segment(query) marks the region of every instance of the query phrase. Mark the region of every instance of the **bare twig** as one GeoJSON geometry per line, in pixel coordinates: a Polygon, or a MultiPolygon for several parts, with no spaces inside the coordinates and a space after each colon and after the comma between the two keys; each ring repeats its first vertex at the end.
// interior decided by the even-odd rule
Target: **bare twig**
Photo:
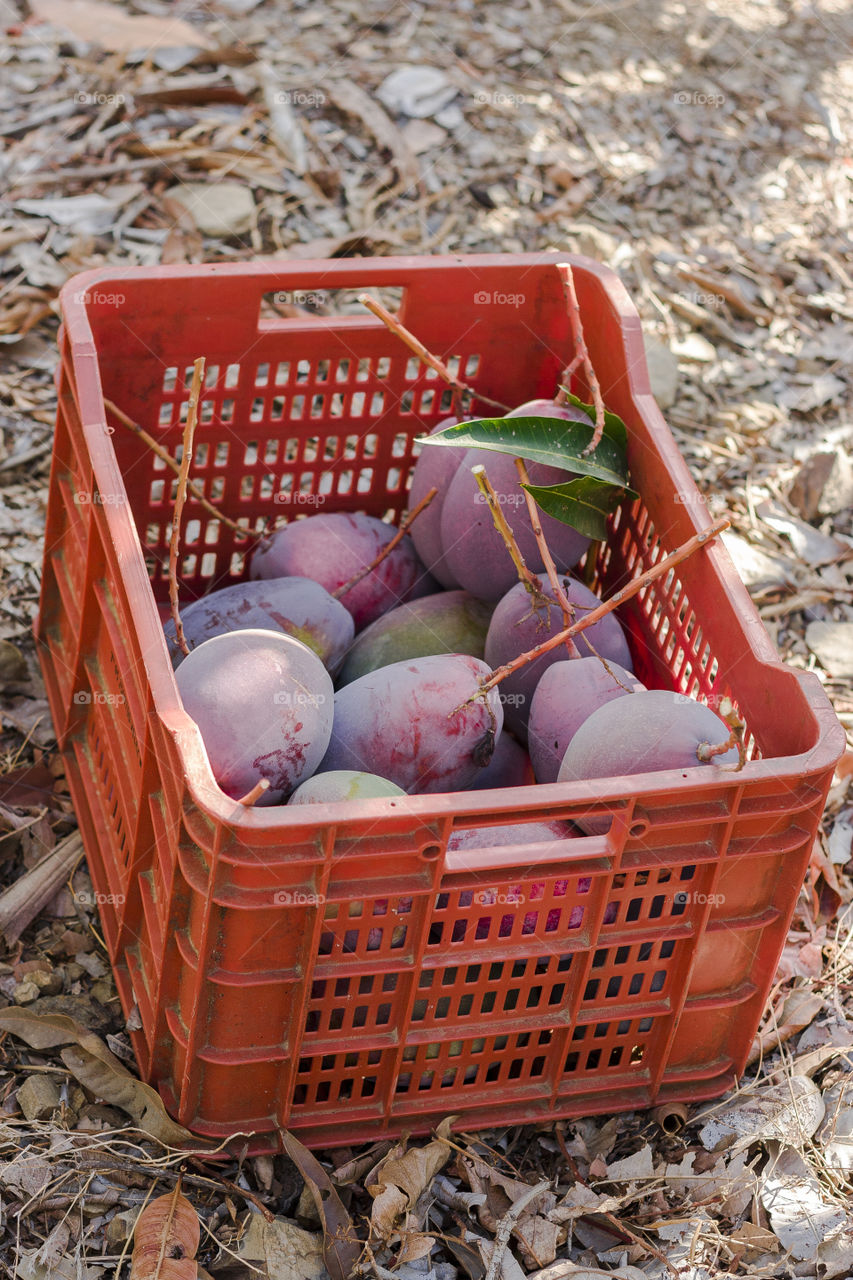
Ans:
{"type": "Polygon", "coordinates": [[[434,355],[408,330],[401,324],[399,320],[378,301],[367,294],[360,294],[358,300],[385,324],[388,329],[403,341],[408,348],[439,375],[458,394],[473,397],[504,412],[509,412],[507,406],[475,390],[459,380],[438,357],[434,355]]]}
{"type": "Polygon", "coordinates": [[[702,742],[697,749],[697,756],[701,762],[707,762],[718,755],[722,755],[734,747],[737,747],[739,761],[736,772],[742,770],[746,762],[746,751],[744,739],[745,731],[745,723],[738,714],[729,698],[724,698],[718,708],[718,713],[731,730],[729,737],[725,742],[714,745],[702,742]]]}
{"type": "Polygon", "coordinates": [[[168,567],[170,608],[175,627],[177,643],[185,657],[189,652],[179,612],[177,572],[181,516],[186,496],[187,484],[193,453],[193,439],[197,416],[198,402],[204,377],[205,357],[199,357],[194,362],[194,370],[188,400],[187,420],[184,429],[182,454],[173,514],[168,567]]]}
{"type": "MultiPolygon", "coordinates": [[[[147,431],[134,421],[109,399],[105,399],[104,403],[109,412],[124,426],[135,433],[176,475],[180,475],[180,465],[147,431]]],[[[218,510],[206,497],[202,489],[188,478],[187,490],[210,514],[241,536],[250,538],[259,536],[242,527],[218,510]]]]}
{"type": "MultiPolygon", "coordinates": [[[[622,1221],[618,1220],[613,1214],[606,1212],[596,1212],[595,1215],[584,1215],[585,1219],[594,1222],[595,1218],[603,1218],[618,1237],[623,1236],[640,1247],[646,1252],[657,1258],[677,1280],[679,1274],[665,1256],[656,1246],[633,1231],[622,1221]]],[[[564,1157],[576,1182],[583,1186],[589,1185],[580,1175],[576,1163],[567,1148],[563,1134],[559,1126],[555,1126],[555,1135],[564,1157]]]]}
{"type": "Polygon", "coordinates": [[[538,577],[527,567],[512,530],[507,521],[497,499],[497,494],[488,478],[483,465],[479,464],[470,469],[488,506],[496,529],[502,539],[515,566],[519,579],[530,596],[534,608],[540,608],[550,603],[543,593],[538,577]]]}
{"type": "MultiPolygon", "coordinates": [[[[531,482],[523,458],[516,458],[515,462],[522,486],[532,530],[535,536],[546,574],[563,616],[564,628],[568,629],[571,625],[574,617],[574,608],[568,598],[559,579],[556,567],[546,541],[539,516],[539,510],[534,498],[523,486],[531,482]]],[[[580,656],[578,648],[573,639],[568,639],[566,643],[567,654],[572,658],[580,656]]]]}
{"type": "Polygon", "coordinates": [[[238,800],[239,804],[245,807],[253,807],[270,787],[269,779],[263,778],[256,783],[249,792],[238,800]]]}
{"type": "Polygon", "coordinates": [[[605,409],[598,379],[592,365],[585,339],[571,266],[567,263],[558,265],[557,269],[563,281],[569,310],[569,316],[575,344],[576,354],[563,375],[567,383],[576,367],[582,366],[589,387],[596,413],[594,434],[590,442],[584,450],[582,455],[586,455],[595,450],[601,440],[605,425],[605,409]]]}
{"type": "Polygon", "coordinates": [[[634,596],[647,585],[666,573],[716,537],[731,525],[731,520],[726,516],[714,522],[708,529],[694,536],[662,560],[628,584],[569,628],[557,633],[525,653],[496,669],[488,680],[481,683],[478,692],[454,709],[454,713],[477,698],[485,695],[515,671],[562,644],[568,638],[572,638],[615,610],[618,606],[634,596]]]}
{"type": "Polygon", "coordinates": [[[246,1188],[240,1186],[216,1172],[209,1170],[202,1161],[194,1157],[188,1157],[188,1163],[197,1168],[211,1181],[220,1185],[230,1192],[255,1206],[268,1222],[272,1222],[276,1219],[274,1213],[261,1201],[259,1197],[246,1188]]]}
{"type": "Polygon", "coordinates": [[[382,549],[372,562],[362,568],[351,578],[331,593],[335,599],[339,599],[379,566],[396,547],[419,514],[424,510],[435,497],[438,490],[433,486],[413,510],[404,516],[396,533],[382,549]]]}
{"type": "Polygon", "coordinates": [[[496,1280],[501,1270],[501,1264],[514,1227],[527,1205],[549,1188],[549,1181],[543,1181],[531,1188],[512,1204],[501,1220],[498,1227],[484,1280],[496,1280]]]}

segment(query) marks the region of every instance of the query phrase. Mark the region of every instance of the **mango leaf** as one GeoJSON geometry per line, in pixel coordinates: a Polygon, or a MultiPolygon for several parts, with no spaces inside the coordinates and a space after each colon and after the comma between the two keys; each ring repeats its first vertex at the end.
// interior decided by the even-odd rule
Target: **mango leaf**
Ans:
{"type": "MultiPolygon", "coordinates": [[[[619,445],[623,450],[627,448],[627,429],[623,420],[617,415],[605,410],[605,422],[603,435],[619,445]]],[[[561,386],[560,390],[565,394],[570,405],[584,412],[594,425],[596,414],[594,405],[584,403],[566,387],[561,386]]]]}
{"type": "Polygon", "coordinates": [[[323,1255],[327,1271],[332,1280],[350,1280],[364,1248],[356,1234],[353,1222],[328,1174],[313,1154],[288,1131],[283,1131],[282,1141],[287,1154],[301,1173],[313,1199],[323,1228],[323,1255]]]}
{"type": "Polygon", "coordinates": [[[616,427],[606,430],[597,448],[587,458],[582,455],[593,435],[593,424],[536,416],[512,418],[485,418],[456,424],[417,441],[423,445],[480,448],[501,452],[566,470],[581,476],[589,476],[623,488],[628,484],[627,454],[624,439],[624,426],[618,418],[614,421],[622,427],[622,439],[616,427]]]}
{"type": "Polygon", "coordinates": [[[559,521],[576,529],[585,536],[597,541],[605,541],[607,534],[607,517],[625,494],[634,492],[588,476],[584,476],[556,486],[523,485],[543,511],[559,521]]]}

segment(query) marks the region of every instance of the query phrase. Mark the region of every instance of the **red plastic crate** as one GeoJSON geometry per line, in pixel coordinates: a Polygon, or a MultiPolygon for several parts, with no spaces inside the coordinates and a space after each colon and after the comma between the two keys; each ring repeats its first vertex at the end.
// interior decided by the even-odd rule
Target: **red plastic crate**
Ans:
{"type": "MultiPolygon", "coordinates": [[[[176,453],[193,359],[203,353],[208,365],[192,474],[219,508],[253,528],[269,517],[338,509],[398,517],[405,505],[415,439],[447,413],[448,392],[375,318],[349,305],[360,288],[399,298],[400,319],[477,389],[509,405],[553,393],[573,346],[555,254],[182,266],[79,275],[64,289],[59,402],[37,640],[123,1007],[140,1011],[134,1044],[143,1077],[157,1085],[176,1119],[213,1139],[249,1132],[256,1150],[275,1143],[283,1126],[323,1146],[427,1129],[450,1112],[467,1128],[710,1098],[728,1089],[744,1066],[786,935],[843,735],[816,678],[783,668],[723,547],[714,544],[644,590],[620,611],[642,681],[711,699],[730,692],[747,721],[751,760],[739,774],[715,766],[602,780],[593,800],[580,783],[305,807],[241,810],[215,787],[196,728],[181,708],[161,629],[173,476],[131,432],[106,427],[106,396],[176,453]],[[447,854],[448,836],[461,827],[575,818],[592,812],[614,816],[608,835],[447,854]],[[278,318],[263,299],[322,293],[338,314],[278,318]]],[[[639,319],[617,277],[589,260],[572,258],[586,337],[607,405],[627,422],[632,482],[644,500],[621,507],[594,572],[597,588],[607,593],[708,524],[707,512],[649,391],[639,319]]],[[[247,545],[190,498],[185,511],[183,600],[244,575],[247,545]]]]}

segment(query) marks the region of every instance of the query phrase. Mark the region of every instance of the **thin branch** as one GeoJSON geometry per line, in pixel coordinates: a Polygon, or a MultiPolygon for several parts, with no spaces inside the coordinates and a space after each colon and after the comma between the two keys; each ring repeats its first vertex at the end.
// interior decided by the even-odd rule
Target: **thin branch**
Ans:
{"type": "Polygon", "coordinates": [[[505,545],[516,569],[519,579],[530,596],[534,608],[540,608],[551,603],[543,593],[538,577],[528,568],[512,531],[500,507],[496,493],[481,463],[470,469],[487,504],[495,526],[505,545]]]}
{"type": "Polygon", "coordinates": [[[619,590],[615,594],[570,627],[556,634],[510,662],[496,669],[488,680],[481,683],[478,691],[454,710],[453,714],[477,698],[487,695],[489,691],[514,672],[583,631],[610,613],[649,584],[689,557],[732,525],[729,517],[723,517],[714,522],[708,529],[692,537],[669,555],[619,590]]]}
{"type": "MultiPolygon", "coordinates": [[[[176,475],[180,475],[180,466],[164,447],[159,444],[152,436],[136,423],[109,399],[105,399],[104,403],[109,412],[124,426],[135,433],[176,475]]],[[[192,481],[187,479],[187,491],[213,516],[242,537],[251,538],[256,536],[222,513],[207,499],[202,489],[192,481]]]]}
{"type": "Polygon", "coordinates": [[[499,1224],[484,1280],[496,1280],[501,1270],[502,1261],[514,1227],[527,1205],[549,1188],[549,1181],[542,1181],[520,1196],[505,1213],[499,1224]]]}
{"type": "Polygon", "coordinates": [[[407,513],[401,521],[396,533],[382,549],[372,562],[361,569],[350,579],[331,593],[335,599],[339,599],[379,566],[398,545],[413,522],[435,497],[438,491],[434,486],[428,492],[412,511],[407,513]]]}
{"type": "Polygon", "coordinates": [[[269,779],[263,778],[256,783],[248,793],[239,799],[237,803],[245,807],[253,807],[270,787],[269,779]]]}
{"type": "Polygon", "coordinates": [[[598,379],[592,365],[585,339],[571,266],[567,263],[558,265],[557,269],[563,281],[569,310],[569,317],[576,348],[576,355],[565,373],[570,377],[578,365],[582,366],[591,394],[596,413],[594,434],[591,440],[583,452],[583,456],[591,453],[599,445],[605,426],[605,409],[598,379]]]}
{"type": "MultiPolygon", "coordinates": [[[[679,1273],[656,1246],[639,1235],[612,1214],[606,1212],[597,1212],[593,1215],[584,1215],[585,1219],[594,1223],[596,1217],[601,1217],[608,1223],[618,1238],[622,1235],[659,1260],[670,1273],[678,1279],[679,1273]]],[[[580,1175],[576,1163],[567,1148],[563,1134],[559,1126],[555,1126],[555,1134],[565,1160],[576,1182],[583,1186],[589,1185],[580,1175]]]]}
{"type": "Polygon", "coordinates": [[[473,397],[505,413],[509,412],[509,407],[475,390],[459,380],[438,357],[433,354],[390,312],[377,300],[366,294],[360,294],[358,300],[379,319],[383,321],[387,328],[404,342],[407,347],[425,364],[436,372],[458,394],[473,397]]]}
{"type": "Polygon", "coordinates": [[[255,1206],[268,1222],[275,1222],[275,1215],[260,1199],[257,1195],[226,1178],[217,1172],[210,1171],[201,1160],[194,1157],[188,1157],[188,1163],[199,1169],[210,1181],[217,1183],[228,1191],[239,1196],[247,1202],[255,1206]]]}
{"type": "MultiPolygon", "coordinates": [[[[535,500],[528,490],[523,487],[531,482],[523,458],[516,458],[515,462],[519,475],[531,525],[549,582],[562,612],[564,628],[568,629],[571,625],[574,617],[574,608],[568,598],[559,579],[555,563],[546,542],[539,515],[539,509],[535,500]]],[[[566,641],[566,649],[570,658],[580,657],[578,648],[573,639],[566,641]]]]}
{"type": "Polygon", "coordinates": [[[725,742],[714,745],[703,743],[697,747],[697,756],[701,762],[707,762],[718,755],[722,755],[736,746],[738,753],[738,766],[736,771],[742,770],[746,762],[746,750],[744,738],[745,732],[745,723],[735,710],[733,704],[729,698],[724,698],[718,708],[718,713],[731,730],[729,737],[725,742]]]}
{"type": "Polygon", "coordinates": [[[180,525],[182,512],[186,497],[188,477],[193,455],[193,439],[197,416],[198,402],[203,382],[205,366],[205,357],[199,357],[194,362],[193,376],[188,399],[187,419],[183,435],[183,446],[173,514],[168,564],[170,609],[175,626],[177,644],[185,656],[189,654],[189,648],[186,641],[179,612],[177,572],[180,536],[180,525]]]}

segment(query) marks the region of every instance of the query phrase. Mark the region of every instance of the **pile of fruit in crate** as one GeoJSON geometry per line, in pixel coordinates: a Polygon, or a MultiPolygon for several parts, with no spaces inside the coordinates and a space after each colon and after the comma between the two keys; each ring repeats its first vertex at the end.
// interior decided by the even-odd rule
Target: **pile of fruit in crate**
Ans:
{"type": "MultiPolygon", "coordinates": [[[[729,705],[716,712],[683,694],[645,688],[633,674],[631,652],[618,617],[574,574],[593,541],[605,538],[607,512],[629,492],[624,425],[600,404],[585,406],[561,386],[554,400],[529,401],[498,419],[447,419],[425,440],[412,476],[409,514],[399,529],[366,514],[318,514],[287,523],[261,539],[250,558],[250,580],[217,590],[179,611],[173,598],[173,619],[166,628],[183,705],[199,727],[214,776],[225,794],[244,804],[303,804],[591,779],[663,769],[743,763],[742,723],[729,705]]],[[[698,546],[717,530],[693,539],[698,546]]]]}

